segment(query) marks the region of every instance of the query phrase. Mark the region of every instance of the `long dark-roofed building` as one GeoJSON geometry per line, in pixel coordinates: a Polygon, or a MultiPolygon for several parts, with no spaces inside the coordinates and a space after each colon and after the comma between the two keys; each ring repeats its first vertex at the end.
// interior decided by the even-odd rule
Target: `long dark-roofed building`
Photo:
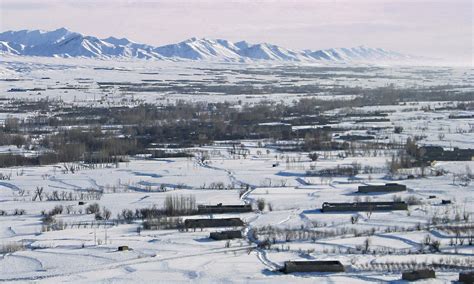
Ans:
{"type": "Polygon", "coordinates": [[[186,229],[193,228],[198,228],[219,227],[239,227],[244,226],[244,222],[239,218],[220,218],[218,219],[186,219],[184,224],[186,229]]]}
{"type": "Polygon", "coordinates": [[[376,193],[380,192],[383,193],[387,193],[405,191],[407,189],[405,185],[394,183],[388,183],[384,185],[367,185],[359,186],[358,188],[358,192],[361,193],[376,193]]]}
{"type": "Polygon", "coordinates": [[[403,202],[365,202],[343,203],[334,203],[324,202],[321,211],[324,212],[344,212],[373,211],[384,211],[405,210],[409,209],[407,203],[403,202]]]}
{"type": "Polygon", "coordinates": [[[285,273],[302,272],[344,272],[345,270],[344,266],[338,261],[286,261],[281,271],[285,273]]]}
{"type": "Polygon", "coordinates": [[[198,208],[198,214],[210,214],[229,213],[242,213],[249,212],[253,211],[251,205],[222,205],[222,203],[220,203],[216,205],[199,205],[198,208]]]}

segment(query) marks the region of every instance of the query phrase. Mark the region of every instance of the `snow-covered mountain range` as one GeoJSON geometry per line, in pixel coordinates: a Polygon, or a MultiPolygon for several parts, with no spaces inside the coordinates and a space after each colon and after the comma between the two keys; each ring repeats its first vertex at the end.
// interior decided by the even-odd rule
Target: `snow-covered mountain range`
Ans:
{"type": "Polygon", "coordinates": [[[299,51],[287,49],[276,45],[265,43],[253,44],[243,41],[235,43],[221,39],[192,38],[178,43],[158,47],[133,42],[125,38],[110,37],[103,39],[91,36],[87,36],[61,28],[53,31],[32,30],[10,31],[0,33],[0,54],[32,56],[59,57],[113,58],[136,58],[166,60],[202,60],[232,62],[268,61],[303,62],[339,62],[376,61],[408,61],[417,58],[412,56],[377,48],[373,48],[361,46],[352,48],[336,48],[313,51],[309,50],[299,51]]]}

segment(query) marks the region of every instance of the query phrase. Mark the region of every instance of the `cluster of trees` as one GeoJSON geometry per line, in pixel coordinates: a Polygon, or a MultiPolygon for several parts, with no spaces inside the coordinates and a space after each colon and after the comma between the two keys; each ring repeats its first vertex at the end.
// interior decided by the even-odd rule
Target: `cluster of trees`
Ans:
{"type": "MultiPolygon", "coordinates": [[[[24,215],[26,214],[26,210],[17,208],[16,207],[10,215],[16,216],[20,215],[24,215]]],[[[9,215],[7,211],[3,210],[0,209],[0,216],[7,216],[9,215]]]]}
{"type": "Polygon", "coordinates": [[[27,139],[28,138],[23,135],[7,133],[0,131],[0,145],[14,145],[18,148],[20,148],[24,145],[28,145],[31,144],[31,141],[27,139]]]}
{"type": "Polygon", "coordinates": [[[253,105],[246,104],[238,108],[228,103],[206,104],[179,101],[173,105],[161,106],[144,104],[133,108],[101,108],[91,109],[78,107],[64,110],[64,112],[53,117],[39,120],[21,121],[17,119],[11,119],[5,123],[0,133],[7,137],[3,141],[20,146],[26,144],[25,139],[31,134],[28,130],[46,127],[60,127],[40,136],[38,145],[50,151],[42,151],[39,155],[26,157],[14,154],[0,155],[0,167],[36,165],[78,161],[89,163],[113,163],[121,160],[123,156],[148,153],[163,157],[163,153],[146,150],[154,143],[173,144],[183,147],[206,144],[218,140],[230,140],[252,138],[292,138],[288,128],[275,128],[259,127],[260,123],[279,121],[284,117],[297,114],[316,114],[316,100],[308,100],[308,103],[299,102],[290,106],[280,103],[266,102],[253,105]],[[115,129],[102,129],[103,124],[115,125],[115,129]]]}
{"type": "Polygon", "coordinates": [[[165,199],[164,208],[164,213],[168,216],[191,215],[196,213],[197,211],[196,199],[194,195],[187,195],[189,196],[181,195],[167,195],[165,199]]]}
{"type": "Polygon", "coordinates": [[[44,211],[42,213],[42,219],[41,217],[42,225],[42,231],[49,231],[62,230],[65,228],[65,224],[63,221],[55,219],[55,215],[59,215],[62,214],[64,209],[62,205],[57,205],[59,206],[56,206],[48,212],[44,211]]]}
{"type": "MultiPolygon", "coordinates": [[[[8,144],[20,147],[27,145],[42,146],[46,151],[42,150],[37,156],[25,156],[17,154],[0,154],[0,167],[53,164],[63,162],[83,161],[87,163],[113,163],[122,161],[124,156],[139,154],[151,154],[157,156],[167,156],[164,152],[149,152],[150,144],[172,144],[182,147],[207,144],[217,140],[261,139],[266,138],[290,140],[301,138],[304,142],[300,150],[310,151],[338,149],[349,149],[351,144],[332,142],[332,130],[328,129],[303,132],[293,131],[288,118],[312,118],[323,121],[328,119],[318,114],[323,111],[332,109],[373,105],[396,104],[403,101],[442,100],[468,100],[473,93],[455,93],[446,88],[414,89],[397,89],[391,86],[376,89],[346,88],[336,88],[333,93],[343,95],[349,92],[354,98],[347,100],[323,100],[315,98],[303,98],[290,104],[282,102],[272,102],[266,101],[255,104],[242,103],[234,104],[226,103],[200,103],[180,101],[167,105],[142,104],[135,107],[114,107],[92,108],[75,106],[71,107],[58,102],[38,101],[13,101],[11,107],[16,107],[18,111],[42,110],[40,112],[54,112],[52,118],[41,114],[36,117],[25,120],[9,117],[0,129],[0,144],[8,144]],[[110,125],[105,129],[100,125],[110,125]]],[[[407,152],[413,157],[416,153],[407,147],[407,152]]],[[[295,119],[296,124],[302,122],[295,119]]]]}
{"type": "Polygon", "coordinates": [[[150,230],[169,229],[178,229],[183,230],[184,228],[184,223],[182,219],[181,218],[173,217],[167,217],[164,216],[156,218],[150,219],[145,220],[142,224],[142,228],[145,230],[150,230]]]}

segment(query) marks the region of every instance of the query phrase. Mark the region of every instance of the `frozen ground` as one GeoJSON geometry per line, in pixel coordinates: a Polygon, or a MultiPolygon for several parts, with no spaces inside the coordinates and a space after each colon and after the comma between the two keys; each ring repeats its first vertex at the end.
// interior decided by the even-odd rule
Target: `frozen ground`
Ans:
{"type": "MultiPolygon", "coordinates": [[[[306,152],[281,152],[275,149],[275,141],[240,141],[250,152],[245,156],[231,155],[226,143],[188,149],[197,153],[207,152],[208,158],[203,162],[197,158],[148,159],[143,157],[132,157],[129,162],[101,165],[95,168],[80,163],[30,167],[1,168],[0,195],[0,234],[0,282],[81,282],[124,283],[128,282],[277,283],[380,283],[400,280],[401,272],[418,266],[435,265],[438,279],[418,283],[448,283],[457,279],[459,270],[473,269],[474,248],[465,234],[462,244],[452,245],[455,235],[449,226],[461,227],[472,233],[474,213],[474,185],[461,183],[456,177],[469,174],[474,167],[474,161],[433,163],[426,171],[426,177],[420,177],[421,168],[414,168],[401,175],[389,176],[387,166],[394,150],[357,152],[347,158],[338,151],[321,152],[316,162],[310,160],[306,152]],[[96,222],[94,214],[86,214],[86,207],[94,203],[111,211],[111,221],[123,211],[163,206],[167,196],[194,196],[197,204],[256,204],[259,199],[266,202],[265,210],[241,214],[215,215],[211,217],[239,217],[245,221],[244,240],[212,241],[208,236],[214,229],[183,232],[176,230],[141,230],[141,220],[128,223],[96,222]],[[413,200],[408,211],[360,213],[323,213],[319,210],[324,202],[349,202],[368,199],[375,201],[413,200]],[[276,271],[286,260],[340,260],[347,268],[347,273],[300,273],[288,275],[276,271]],[[408,186],[408,191],[399,193],[362,195],[355,193],[359,185],[397,182],[408,186]],[[307,171],[349,166],[358,163],[363,170],[353,178],[306,176],[307,171]],[[45,230],[41,214],[61,205],[66,209],[55,218],[66,225],[62,230],[45,230]],[[258,249],[254,236],[264,241],[267,230],[279,231],[270,249],[258,249]],[[439,241],[439,252],[430,251],[425,243],[427,236],[433,241],[439,241]],[[120,245],[130,246],[131,251],[116,251],[120,245]],[[67,201],[51,201],[55,195],[67,201]],[[73,172],[66,170],[72,165],[78,168],[73,172]],[[449,200],[452,204],[442,204],[442,200],[449,200]],[[362,250],[368,241],[370,249],[362,250]],[[405,179],[411,173],[414,179],[405,179]],[[36,194],[41,190],[41,199],[36,194]]],[[[290,102],[303,97],[333,98],[329,90],[336,86],[373,88],[393,84],[397,87],[436,86],[451,84],[455,89],[472,90],[472,70],[443,67],[366,67],[362,75],[356,70],[321,71],[320,75],[300,76],[300,69],[282,76],[283,66],[277,73],[266,72],[267,65],[212,64],[130,61],[108,61],[64,59],[7,58],[0,61],[0,104],[17,97],[27,100],[60,99],[73,105],[102,106],[136,105],[144,102],[167,104],[180,99],[211,102],[233,101],[256,102],[267,100],[290,102]],[[258,94],[192,93],[194,84],[199,87],[203,83],[210,85],[268,84],[294,86],[317,84],[327,89],[327,93],[311,94],[285,93],[258,94]],[[155,83],[177,87],[172,91],[141,90],[136,92],[127,87],[155,83]]],[[[343,129],[340,134],[366,134],[372,130],[378,143],[401,143],[416,135],[422,136],[421,144],[474,148],[473,111],[459,112],[448,109],[460,102],[415,102],[411,104],[354,108],[350,112],[386,111],[388,121],[355,123],[351,116],[332,126],[343,129]],[[395,125],[403,128],[402,133],[393,133],[395,125]],[[467,118],[449,118],[463,113],[467,118]]],[[[12,145],[0,146],[0,154],[35,155],[33,151],[12,145]]],[[[36,112],[16,113],[0,110],[0,122],[11,116],[22,118],[35,116],[36,112]]],[[[324,114],[331,115],[347,113],[348,109],[335,109],[324,114]]],[[[301,125],[293,128],[323,127],[323,125],[301,125]]]]}
{"type": "MultiPolygon", "coordinates": [[[[324,201],[352,201],[356,196],[357,185],[366,182],[367,176],[361,175],[359,181],[349,181],[345,178],[335,178],[329,181],[312,178],[303,178],[297,173],[311,162],[300,155],[301,165],[285,165],[284,161],[277,167],[273,167],[275,153],[254,154],[247,158],[234,159],[218,146],[214,150],[206,166],[186,158],[160,160],[133,160],[115,167],[100,169],[82,169],[73,174],[61,172],[60,167],[27,167],[20,169],[2,169],[3,174],[12,173],[12,179],[0,183],[1,208],[10,213],[17,209],[24,209],[27,214],[20,216],[3,216],[0,223],[0,237],[4,245],[19,242],[25,245],[25,250],[3,255],[0,259],[1,280],[39,280],[47,283],[61,281],[88,282],[92,281],[115,282],[143,281],[164,282],[172,281],[227,282],[333,282],[340,283],[377,282],[399,279],[404,262],[431,262],[441,259],[456,259],[461,264],[468,263],[474,254],[473,246],[458,246],[456,255],[452,254],[453,248],[448,245],[450,238],[445,232],[434,229],[430,231],[385,232],[386,228],[409,227],[427,223],[431,215],[454,215],[465,210],[473,214],[474,188],[453,185],[449,176],[400,181],[410,189],[406,193],[371,195],[372,200],[392,200],[394,194],[401,197],[414,196],[422,200],[424,204],[411,206],[409,211],[397,211],[368,215],[359,212],[359,221],[355,226],[349,221],[351,213],[339,213],[323,214],[318,210],[324,201]],[[388,261],[401,264],[391,272],[383,271],[383,263],[387,262],[385,256],[344,252],[362,245],[368,237],[349,234],[312,240],[298,240],[274,245],[280,252],[274,249],[263,254],[246,240],[233,240],[227,248],[224,241],[211,241],[208,237],[210,229],[194,232],[180,232],[176,230],[136,231],[140,223],[124,224],[110,227],[83,225],[77,226],[80,222],[93,221],[94,216],[77,213],[82,206],[75,201],[31,201],[36,186],[44,187],[46,193],[57,190],[76,193],[85,188],[107,188],[101,200],[93,201],[111,210],[114,216],[123,209],[145,208],[162,205],[166,195],[173,194],[195,195],[198,204],[242,204],[238,189],[212,190],[200,188],[203,182],[242,182],[256,185],[244,199],[250,201],[262,198],[272,206],[272,211],[227,215],[240,217],[247,222],[249,229],[271,225],[283,229],[312,228],[317,231],[355,228],[361,231],[375,229],[375,234],[370,237],[372,249],[392,251],[388,261]],[[347,274],[307,274],[283,275],[273,270],[287,259],[337,259],[350,268],[347,274]],[[41,211],[50,209],[59,204],[71,207],[76,214],[62,214],[58,218],[74,226],[58,231],[41,232],[41,211]],[[442,247],[441,253],[416,253],[427,234],[441,241],[442,247]],[[181,184],[182,188],[168,187],[167,192],[157,192],[156,188],[146,190],[135,188],[141,182],[161,184],[181,184]],[[117,252],[118,245],[129,245],[133,251],[117,252]],[[442,198],[452,200],[454,204],[443,206],[439,205],[442,198]],[[267,186],[268,180],[272,180],[277,186],[267,186]],[[286,180],[286,185],[278,184],[281,179],[286,180]],[[436,195],[436,199],[428,199],[428,195],[436,195]],[[379,268],[375,263],[382,263],[379,268]]],[[[474,162],[465,162],[461,165],[446,162],[435,165],[451,171],[465,170],[465,166],[474,167],[474,162]]],[[[438,283],[456,279],[457,275],[453,270],[445,269],[438,272],[438,283]]],[[[320,161],[317,167],[350,163],[351,159],[320,161]]],[[[365,158],[361,162],[384,167],[384,158],[365,158]]],[[[384,175],[373,175],[371,183],[385,183],[384,175]]]]}
{"type": "MultiPolygon", "coordinates": [[[[335,99],[329,91],[335,87],[362,87],[371,88],[389,86],[407,88],[430,87],[450,85],[456,90],[473,90],[472,80],[474,75],[471,68],[434,67],[380,66],[361,65],[358,69],[336,65],[328,68],[310,64],[297,67],[290,65],[273,65],[266,63],[249,65],[232,63],[172,62],[133,60],[106,60],[17,57],[3,57],[0,63],[0,89],[7,98],[20,98],[37,99],[41,98],[60,99],[66,102],[73,102],[79,105],[97,106],[104,105],[131,105],[144,102],[164,104],[184,99],[190,101],[217,102],[227,101],[232,102],[256,102],[264,100],[291,102],[296,99],[316,96],[310,92],[276,92],[257,94],[250,92],[235,93],[229,96],[222,88],[207,92],[200,92],[198,88],[191,88],[203,83],[209,87],[232,87],[250,85],[260,87],[272,85],[289,88],[299,86],[316,86],[328,92],[316,94],[319,99],[335,99]],[[136,91],[133,87],[140,87],[140,91],[136,91]]],[[[338,96],[338,99],[350,98],[351,96],[338,96]]]]}

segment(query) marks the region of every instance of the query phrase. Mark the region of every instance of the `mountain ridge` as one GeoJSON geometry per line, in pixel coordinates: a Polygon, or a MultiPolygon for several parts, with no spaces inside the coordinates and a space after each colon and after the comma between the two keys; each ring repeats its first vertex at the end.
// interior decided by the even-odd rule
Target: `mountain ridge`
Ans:
{"type": "Polygon", "coordinates": [[[0,34],[0,54],[6,55],[27,56],[59,57],[110,58],[134,58],[179,61],[179,60],[206,61],[241,62],[265,61],[290,62],[359,62],[412,60],[421,58],[383,49],[361,46],[349,48],[335,48],[320,50],[294,50],[268,43],[261,43],[253,44],[246,41],[232,42],[225,39],[191,38],[177,43],[160,46],[155,46],[134,42],[126,38],[117,38],[112,36],[102,39],[92,36],[83,35],[64,28],[60,28],[52,31],[34,30],[6,31],[0,34]]]}

